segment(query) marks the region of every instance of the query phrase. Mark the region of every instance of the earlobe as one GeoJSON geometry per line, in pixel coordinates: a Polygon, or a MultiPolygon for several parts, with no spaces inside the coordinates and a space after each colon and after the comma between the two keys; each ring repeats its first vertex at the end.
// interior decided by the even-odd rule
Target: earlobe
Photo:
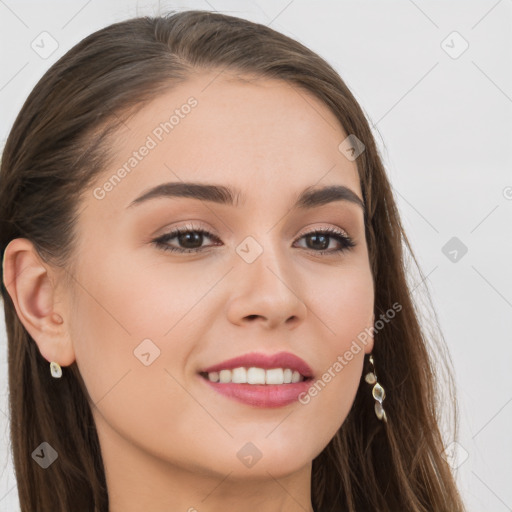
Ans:
{"type": "Polygon", "coordinates": [[[57,362],[62,366],[70,365],[75,359],[73,348],[67,327],[62,316],[54,310],[56,299],[55,289],[50,278],[48,265],[44,263],[31,241],[25,238],[16,238],[9,243],[5,250],[3,261],[3,273],[5,286],[14,304],[18,318],[37,345],[42,356],[49,362],[53,361],[57,362]]]}

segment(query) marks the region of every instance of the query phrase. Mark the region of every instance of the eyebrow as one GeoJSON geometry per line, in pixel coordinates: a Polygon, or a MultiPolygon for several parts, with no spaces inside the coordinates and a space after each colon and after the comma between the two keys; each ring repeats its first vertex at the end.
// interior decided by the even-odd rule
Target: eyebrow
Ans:
{"type": "MultiPolygon", "coordinates": [[[[232,206],[240,206],[240,199],[244,198],[240,190],[221,185],[187,182],[171,182],[158,185],[145,192],[130,203],[127,209],[152,199],[161,198],[185,197],[232,206]]],[[[309,187],[302,191],[292,208],[309,209],[337,201],[344,201],[359,205],[365,212],[365,206],[362,199],[348,187],[341,185],[332,185],[319,188],[309,187]]]]}

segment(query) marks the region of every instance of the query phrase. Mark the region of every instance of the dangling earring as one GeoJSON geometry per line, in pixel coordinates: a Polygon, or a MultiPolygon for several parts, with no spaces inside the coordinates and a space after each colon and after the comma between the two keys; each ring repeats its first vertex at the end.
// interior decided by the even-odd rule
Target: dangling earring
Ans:
{"type": "Polygon", "coordinates": [[[377,375],[376,375],[373,357],[371,354],[369,357],[369,361],[372,367],[370,372],[365,375],[365,380],[369,385],[374,384],[372,391],[372,394],[375,400],[375,412],[378,419],[383,421],[387,423],[387,419],[386,414],[383,408],[382,403],[385,398],[385,391],[383,387],[377,382],[377,375]]]}
{"type": "Polygon", "coordinates": [[[61,378],[62,374],[62,370],[60,366],[57,362],[50,362],[50,369],[52,377],[57,378],[61,378]]]}

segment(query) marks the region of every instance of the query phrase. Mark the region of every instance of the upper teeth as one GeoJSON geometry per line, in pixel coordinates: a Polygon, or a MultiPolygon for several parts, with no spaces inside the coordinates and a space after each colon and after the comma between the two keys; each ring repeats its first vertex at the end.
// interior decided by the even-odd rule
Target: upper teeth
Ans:
{"type": "Polygon", "coordinates": [[[265,370],[265,369],[254,367],[247,368],[243,367],[239,367],[231,370],[229,369],[220,370],[219,372],[208,372],[208,379],[213,382],[228,383],[268,384],[279,384],[296,383],[305,379],[298,371],[293,371],[290,369],[277,368],[265,370]]]}

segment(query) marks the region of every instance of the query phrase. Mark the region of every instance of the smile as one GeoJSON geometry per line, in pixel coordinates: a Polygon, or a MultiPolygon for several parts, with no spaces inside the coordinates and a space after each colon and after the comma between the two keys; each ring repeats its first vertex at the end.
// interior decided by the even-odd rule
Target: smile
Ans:
{"type": "Polygon", "coordinates": [[[296,370],[288,368],[280,368],[266,369],[255,367],[240,367],[232,369],[225,369],[208,373],[204,372],[200,374],[207,377],[210,382],[245,384],[258,385],[279,385],[295,383],[305,380],[305,377],[296,370]]]}

